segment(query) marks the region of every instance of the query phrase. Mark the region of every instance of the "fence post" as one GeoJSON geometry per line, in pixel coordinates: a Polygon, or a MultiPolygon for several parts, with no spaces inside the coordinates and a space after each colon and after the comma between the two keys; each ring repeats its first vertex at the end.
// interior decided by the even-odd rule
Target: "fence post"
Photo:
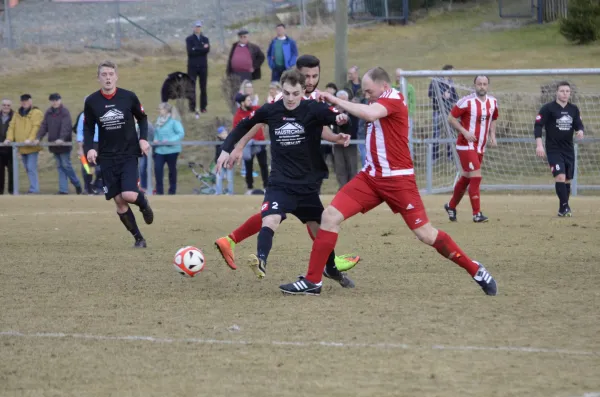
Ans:
{"type": "Polygon", "coordinates": [[[117,50],[121,48],[121,35],[120,14],[120,0],[116,0],[115,3],[115,19],[116,17],[115,24],[115,42],[116,48],[117,50]]]}
{"type": "Polygon", "coordinates": [[[427,142],[427,148],[426,169],[427,167],[426,174],[426,190],[428,194],[431,194],[433,189],[433,180],[432,182],[433,176],[433,142],[427,142]]]}
{"type": "Polygon", "coordinates": [[[12,30],[10,14],[10,5],[8,0],[4,0],[4,30],[5,44],[10,50],[14,49],[14,45],[12,37],[12,30]]]}
{"type": "Polygon", "coordinates": [[[544,0],[538,0],[537,18],[538,24],[543,24],[543,16],[544,4],[544,0]]]}
{"type": "Polygon", "coordinates": [[[577,196],[578,174],[578,156],[579,152],[577,143],[575,143],[574,146],[574,174],[573,178],[571,182],[571,195],[573,196],[577,196]]]}
{"type": "Polygon", "coordinates": [[[147,183],[146,195],[150,195],[149,196],[153,195],[152,173],[153,169],[153,149],[152,145],[147,156],[147,178],[146,185],[147,183]]]}
{"type": "MultiPolygon", "coordinates": [[[[402,76],[400,81],[401,87],[401,92],[408,106],[408,95],[407,93],[408,89],[407,85],[408,83],[405,77],[402,76]]],[[[409,136],[408,134],[409,149],[411,156],[412,158],[413,156],[413,140],[411,124],[410,117],[409,118],[409,136]]]]}
{"type": "Polygon", "coordinates": [[[11,148],[13,157],[12,156],[12,161],[13,183],[13,195],[18,195],[19,193],[19,172],[18,151],[18,147],[13,143],[11,148]]]}
{"type": "Polygon", "coordinates": [[[404,25],[407,25],[410,11],[409,6],[410,8],[409,1],[410,0],[403,0],[403,21],[404,25]]]}
{"type": "Polygon", "coordinates": [[[223,22],[222,15],[221,1],[219,0],[215,0],[216,13],[217,19],[217,23],[219,30],[219,36],[220,52],[224,53],[226,52],[225,43],[225,38],[223,22]]]}

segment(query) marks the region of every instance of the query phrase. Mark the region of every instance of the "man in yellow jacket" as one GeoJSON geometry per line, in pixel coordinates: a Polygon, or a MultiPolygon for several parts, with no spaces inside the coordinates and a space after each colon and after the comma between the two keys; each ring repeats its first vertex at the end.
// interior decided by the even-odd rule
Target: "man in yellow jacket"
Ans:
{"type": "MultiPolygon", "coordinates": [[[[20,96],[21,106],[13,116],[8,129],[6,143],[14,142],[19,143],[31,143],[36,139],[36,135],[42,122],[44,115],[40,109],[32,106],[32,97],[28,94],[24,94],[20,96]]],[[[38,168],[38,158],[39,152],[43,149],[39,146],[24,146],[18,148],[30,183],[28,193],[39,193],[38,168]]]]}

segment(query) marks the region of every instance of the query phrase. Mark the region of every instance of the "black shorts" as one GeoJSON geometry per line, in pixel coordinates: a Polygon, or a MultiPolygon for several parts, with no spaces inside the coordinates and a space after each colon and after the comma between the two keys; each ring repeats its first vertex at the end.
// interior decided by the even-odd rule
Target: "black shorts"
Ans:
{"type": "Polygon", "coordinates": [[[123,192],[138,192],[138,180],[139,178],[138,157],[127,157],[129,158],[105,160],[100,163],[101,172],[103,183],[103,192],[104,190],[106,200],[112,199],[123,192]]]}
{"type": "Polygon", "coordinates": [[[275,214],[281,215],[282,221],[286,219],[286,214],[291,214],[297,217],[302,223],[306,223],[312,221],[320,222],[324,208],[319,196],[318,192],[306,194],[295,194],[283,188],[277,187],[269,187],[266,191],[261,209],[261,213],[262,217],[275,214]]]}
{"type": "Polygon", "coordinates": [[[547,155],[548,163],[551,168],[551,171],[554,177],[560,174],[564,174],[567,180],[572,180],[574,175],[574,153],[564,152],[548,152],[547,155]]]}

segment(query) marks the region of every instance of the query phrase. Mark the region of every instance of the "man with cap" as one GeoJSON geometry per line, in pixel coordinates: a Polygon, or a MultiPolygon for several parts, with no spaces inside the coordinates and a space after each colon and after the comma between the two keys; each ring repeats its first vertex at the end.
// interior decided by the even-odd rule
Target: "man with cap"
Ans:
{"type": "Polygon", "coordinates": [[[29,94],[23,94],[20,98],[21,106],[15,114],[10,122],[5,143],[13,142],[29,144],[32,146],[22,146],[18,148],[30,183],[28,193],[33,194],[39,193],[38,164],[38,156],[42,148],[33,144],[43,119],[44,115],[39,108],[32,106],[32,96],[29,94]]]}
{"type": "Polygon", "coordinates": [[[238,76],[240,82],[244,80],[256,80],[261,79],[261,67],[265,60],[265,56],[261,49],[256,45],[249,42],[249,33],[247,30],[243,29],[238,32],[239,40],[232,45],[228,60],[226,72],[229,77],[238,76]]]}
{"type": "MultiPolygon", "coordinates": [[[[61,97],[58,93],[54,93],[49,96],[49,100],[51,105],[45,114],[34,143],[37,144],[44,136],[48,135],[48,142],[59,144],[72,142],[72,129],[70,112],[62,103],[61,97]]],[[[50,146],[49,150],[54,156],[56,163],[59,176],[59,187],[58,194],[68,194],[68,181],[70,180],[76,190],[76,194],[82,194],[82,189],[81,184],[72,166],[70,156],[72,149],[72,145],[67,146],[50,146]]]]}
{"type": "Polygon", "coordinates": [[[194,30],[192,34],[186,38],[186,45],[188,57],[188,74],[193,82],[193,97],[189,104],[189,110],[196,113],[196,118],[199,118],[199,114],[196,109],[196,80],[199,79],[200,83],[200,111],[204,114],[207,110],[207,93],[206,89],[207,81],[207,55],[210,50],[210,45],[209,40],[202,32],[202,21],[196,21],[194,25],[194,30]]]}

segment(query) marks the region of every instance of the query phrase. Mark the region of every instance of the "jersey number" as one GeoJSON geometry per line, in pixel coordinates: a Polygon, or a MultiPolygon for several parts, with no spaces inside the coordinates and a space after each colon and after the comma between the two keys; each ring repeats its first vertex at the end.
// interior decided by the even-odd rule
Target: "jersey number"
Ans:
{"type": "Polygon", "coordinates": [[[272,209],[278,209],[278,203],[276,202],[272,202],[272,209]]]}

